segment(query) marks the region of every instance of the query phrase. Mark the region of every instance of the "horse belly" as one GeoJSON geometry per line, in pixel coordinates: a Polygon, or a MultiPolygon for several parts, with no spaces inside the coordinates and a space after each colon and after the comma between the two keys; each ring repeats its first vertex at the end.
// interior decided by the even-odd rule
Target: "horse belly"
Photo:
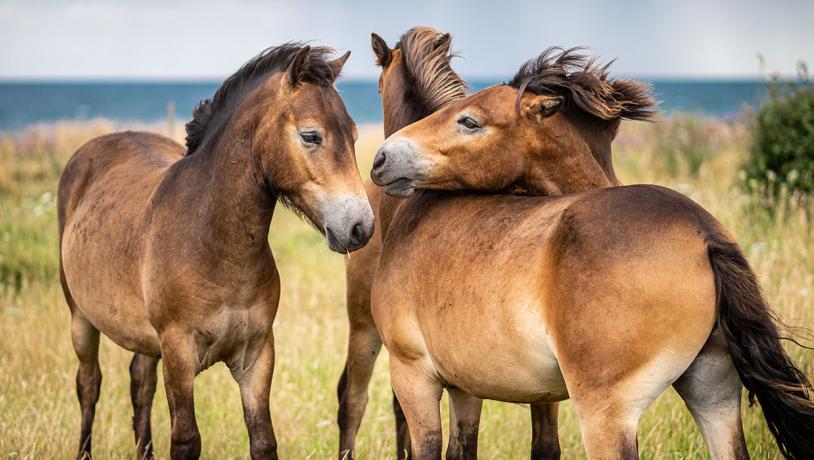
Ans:
{"type": "Polygon", "coordinates": [[[563,377],[555,354],[550,345],[544,324],[537,318],[520,317],[510,320],[474,323],[468,330],[461,330],[467,322],[455,320],[448,322],[437,329],[440,333],[428,340],[428,346],[437,370],[447,385],[456,387],[470,394],[486,399],[523,403],[560,401],[568,397],[563,377]]]}
{"type": "Polygon", "coordinates": [[[115,300],[107,301],[100,301],[95,295],[92,299],[74,298],[81,313],[92,325],[118,345],[133,352],[156,357],[160,357],[160,343],[157,333],[150,323],[147,315],[147,311],[142,302],[134,298],[129,299],[120,297],[115,300]]]}
{"type": "Polygon", "coordinates": [[[110,227],[105,219],[79,211],[65,228],[62,243],[62,265],[69,292],[81,314],[96,328],[120,346],[135,352],[152,356],[160,356],[158,337],[148,318],[148,313],[140,294],[140,278],[133,246],[120,233],[100,231],[110,227]],[[96,220],[95,225],[89,225],[88,220],[96,220]]]}

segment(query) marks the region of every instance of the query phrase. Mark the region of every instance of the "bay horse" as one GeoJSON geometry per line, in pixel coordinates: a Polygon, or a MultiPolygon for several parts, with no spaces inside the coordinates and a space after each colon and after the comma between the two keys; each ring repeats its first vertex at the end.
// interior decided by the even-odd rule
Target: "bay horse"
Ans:
{"type": "MultiPolygon", "coordinates": [[[[382,69],[378,84],[382,100],[385,137],[451,103],[464,97],[468,91],[468,86],[451,68],[451,36],[429,27],[414,27],[401,36],[395,47],[391,49],[381,37],[375,33],[371,35],[371,43],[378,64],[382,69]]],[[[386,195],[382,189],[368,182],[366,190],[377,221],[375,233],[367,245],[346,261],[347,303],[349,326],[348,356],[337,390],[339,402],[338,423],[340,430],[340,458],[350,459],[354,457],[355,440],[368,399],[368,388],[374,365],[382,344],[371,315],[370,298],[371,285],[390,221],[403,200],[386,195]]],[[[459,401],[450,413],[450,435],[447,451],[448,458],[476,455],[481,400],[452,389],[448,392],[451,398],[459,401]],[[464,407],[464,402],[469,402],[466,412],[456,414],[454,408],[464,407]]],[[[557,435],[557,404],[532,404],[532,458],[559,458],[559,445],[557,435]]],[[[397,444],[397,458],[410,457],[410,439],[406,421],[398,401],[394,395],[393,406],[396,418],[397,444]]]]}
{"type": "Polygon", "coordinates": [[[784,351],[776,323],[755,275],[734,238],[706,210],[683,195],[656,185],[600,187],[612,184],[610,151],[596,150],[595,139],[614,135],[621,118],[650,118],[649,99],[636,82],[608,79],[607,70],[573,51],[549,51],[523,66],[512,81],[466,97],[395,133],[384,142],[375,159],[371,178],[389,193],[408,197],[392,220],[372,288],[372,316],[390,355],[391,382],[408,421],[415,459],[440,458],[441,442],[438,400],[442,388],[456,388],[482,398],[519,402],[572,400],[579,419],[585,451],[591,459],[638,458],[637,425],[643,410],[672,384],[695,418],[713,458],[748,458],[740,412],[742,386],[759,405],[783,455],[797,459],[814,457],[814,404],[809,397],[811,383],[784,351]],[[482,193],[509,186],[553,196],[518,196],[482,193]]]}
{"type": "Polygon", "coordinates": [[[159,358],[163,359],[164,382],[171,415],[171,458],[198,458],[202,445],[194,414],[193,383],[196,374],[217,362],[225,362],[239,385],[252,458],[277,458],[277,446],[269,411],[269,395],[274,362],[273,324],[280,295],[279,275],[267,239],[276,201],[290,205],[324,233],[331,249],[344,254],[364,245],[373,232],[373,217],[355,161],[354,142],[357,131],[333,85],[349,54],[328,62],[331,49],[290,43],[264,50],[226,80],[211,99],[198,104],[187,127],[186,148],[165,137],[148,133],[126,132],[99,137],[82,146],[68,162],[60,178],[58,196],[61,283],[71,312],[71,339],[80,362],[76,382],[82,417],[78,457],[91,456],[91,432],[102,376],[98,360],[99,332],[135,354],[130,366],[135,438],[139,457],[152,457],[150,415],[159,358]]]}

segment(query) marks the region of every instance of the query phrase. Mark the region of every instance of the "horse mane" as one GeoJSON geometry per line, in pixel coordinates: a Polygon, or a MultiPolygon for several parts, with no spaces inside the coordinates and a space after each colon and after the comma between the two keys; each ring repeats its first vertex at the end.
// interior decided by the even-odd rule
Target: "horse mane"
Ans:
{"type": "Polygon", "coordinates": [[[449,51],[449,46],[441,46],[443,42],[449,39],[449,35],[441,33],[431,27],[414,27],[401,36],[395,48],[402,51],[405,61],[405,66],[414,95],[419,102],[430,113],[464,97],[468,90],[468,84],[450,67],[450,60],[457,55],[449,51]]]}
{"type": "Polygon", "coordinates": [[[613,60],[604,65],[597,64],[597,59],[579,53],[583,48],[579,47],[564,49],[560,47],[549,47],[538,57],[525,62],[508,85],[521,90],[518,96],[518,100],[526,90],[536,94],[558,95],[564,97],[567,105],[571,104],[589,114],[606,121],[624,119],[650,121],[657,116],[657,102],[650,94],[650,84],[627,79],[610,79],[608,70],[613,60]]]}
{"type": "MultiPolygon", "coordinates": [[[[186,124],[186,156],[195,153],[210,133],[219,133],[237,106],[237,102],[272,74],[285,70],[304,44],[297,42],[290,42],[279,46],[267,48],[244,64],[240,69],[226,79],[216,91],[213,97],[199,102],[193,111],[193,119],[186,124]]],[[[336,78],[326,59],[333,50],[326,47],[311,47],[309,54],[309,65],[303,81],[329,87],[336,78]]]]}

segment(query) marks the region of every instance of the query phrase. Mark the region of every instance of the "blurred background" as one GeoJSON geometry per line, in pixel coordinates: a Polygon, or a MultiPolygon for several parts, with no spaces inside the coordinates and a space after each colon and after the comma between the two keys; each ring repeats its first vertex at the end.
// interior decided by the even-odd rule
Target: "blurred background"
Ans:
{"type": "MultiPolygon", "coordinates": [[[[377,31],[392,47],[403,32],[415,25],[429,25],[453,35],[454,67],[476,90],[511,78],[520,65],[550,46],[587,46],[605,62],[616,58],[611,75],[649,81],[664,113],[657,123],[624,122],[613,148],[614,166],[622,183],[658,183],[680,191],[705,207],[737,237],[780,319],[793,326],[814,327],[814,236],[811,224],[814,183],[814,90],[805,63],[814,63],[814,2],[741,0],[664,2],[646,1],[319,1],[140,1],[0,0],[0,458],[72,458],[80,430],[74,382],[77,360],[70,345],[69,314],[59,284],[55,190],[64,164],[76,149],[95,136],[126,129],[152,130],[184,143],[184,125],[198,101],[211,97],[221,81],[261,49],[295,39],[354,51],[337,86],[361,133],[356,148],[360,172],[367,179],[373,154],[382,140],[381,113],[370,34],[377,31]]],[[[269,238],[282,279],[282,299],[274,328],[277,351],[271,406],[282,458],[335,458],[338,446],[336,386],[344,363],[348,329],[345,309],[343,257],[329,252],[321,235],[278,206],[269,238]]],[[[203,442],[203,458],[248,458],[248,439],[243,422],[238,388],[224,366],[217,365],[196,379],[196,411],[203,442]]],[[[94,455],[100,459],[133,456],[128,369],[130,354],[103,338],[100,358],[104,377],[94,430],[94,455]]],[[[704,443],[681,400],[670,389],[645,413],[638,432],[641,458],[709,458],[704,443]]],[[[487,402],[480,425],[480,458],[529,458],[530,434],[528,406],[487,402]]],[[[373,377],[368,407],[357,442],[359,458],[390,458],[396,449],[386,355],[383,351],[373,377]]],[[[744,399],[744,426],[752,458],[781,458],[758,407],[749,408],[744,399]]],[[[566,401],[559,412],[560,440],[564,459],[583,458],[577,415],[566,401]]],[[[154,446],[159,459],[168,455],[170,425],[163,388],[160,384],[153,413],[154,446]]],[[[810,377],[814,368],[814,354],[789,342],[788,351],[810,377]]]]}
{"type": "Polygon", "coordinates": [[[606,60],[616,58],[615,74],[652,81],[664,111],[694,112],[723,117],[735,117],[745,106],[756,106],[765,94],[760,79],[774,72],[786,77],[796,76],[798,61],[814,62],[814,2],[798,1],[765,2],[750,0],[667,2],[635,1],[610,2],[594,1],[485,1],[447,2],[422,0],[406,2],[348,1],[140,1],[4,0],[0,6],[0,128],[14,131],[33,123],[102,117],[117,120],[152,122],[166,117],[168,103],[173,102],[178,119],[187,120],[196,101],[209,97],[220,82],[250,57],[266,47],[294,39],[354,51],[339,86],[351,114],[359,124],[382,119],[375,84],[377,75],[368,35],[375,30],[393,45],[401,33],[415,25],[430,25],[453,34],[455,48],[461,55],[454,67],[478,89],[510,78],[521,63],[550,46],[586,46],[606,60]]]}

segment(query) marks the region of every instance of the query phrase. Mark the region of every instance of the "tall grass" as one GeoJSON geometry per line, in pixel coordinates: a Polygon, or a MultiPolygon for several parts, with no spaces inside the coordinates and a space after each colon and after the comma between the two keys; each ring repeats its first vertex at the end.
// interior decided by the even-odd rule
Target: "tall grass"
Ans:
{"type": "MultiPolygon", "coordinates": [[[[70,343],[68,310],[59,287],[57,271],[57,236],[54,194],[59,171],[71,153],[89,138],[123,127],[103,121],[81,124],[56,124],[0,137],[0,456],[11,458],[70,458],[75,452],[79,427],[79,409],[73,385],[77,362],[70,343]]],[[[615,150],[617,170],[624,183],[646,182],[664,184],[685,193],[716,215],[739,239],[773,306],[786,323],[811,327],[814,316],[814,245],[804,209],[794,208],[773,212],[752,205],[752,199],[737,186],[748,134],[742,124],[691,118],[665,119],[661,125],[625,124],[615,150]]],[[[278,207],[269,238],[281,273],[283,293],[275,329],[277,357],[271,400],[272,415],[282,458],[331,458],[336,455],[338,432],[335,422],[337,406],[335,389],[344,361],[347,334],[342,257],[329,252],[321,236],[290,213],[278,207]]],[[[248,438],[243,423],[238,389],[225,367],[218,364],[196,379],[196,411],[202,435],[204,458],[247,458],[248,438]]],[[[128,369],[130,354],[103,338],[101,353],[103,380],[94,433],[94,452],[98,458],[133,458],[128,369]]],[[[698,431],[679,398],[670,389],[645,413],[638,433],[642,458],[698,458],[708,456],[698,431]]],[[[530,439],[529,411],[525,406],[486,402],[480,432],[480,458],[527,458],[530,439]]],[[[395,450],[386,359],[384,352],[371,383],[371,397],[358,441],[360,458],[390,458],[395,450]]],[[[743,409],[748,445],[753,458],[781,458],[757,407],[743,409]]],[[[560,410],[560,436],[564,458],[583,458],[577,417],[567,401],[560,410]]],[[[163,388],[159,387],[152,412],[157,456],[166,457],[169,450],[169,418],[163,388]]],[[[363,128],[357,147],[361,171],[367,175],[373,153],[381,140],[380,127],[363,128]]],[[[789,351],[811,376],[813,355],[789,343],[789,351]]]]}

